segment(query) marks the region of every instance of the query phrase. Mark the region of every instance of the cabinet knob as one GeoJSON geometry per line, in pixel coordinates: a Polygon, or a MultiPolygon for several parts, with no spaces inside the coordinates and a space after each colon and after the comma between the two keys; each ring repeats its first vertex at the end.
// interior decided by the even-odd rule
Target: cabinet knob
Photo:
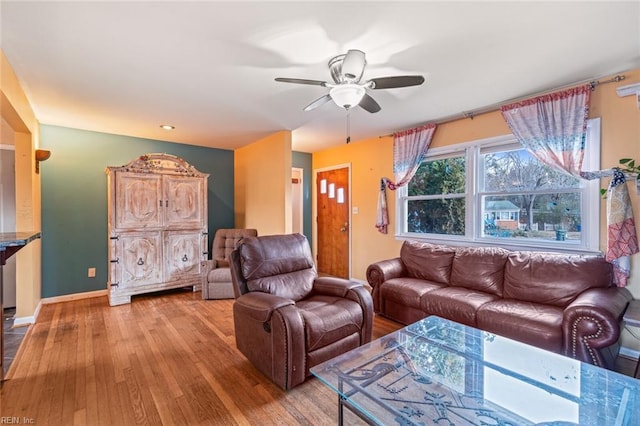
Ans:
{"type": "Polygon", "coordinates": [[[144,265],[145,262],[141,259],[143,258],[139,258],[137,262],[138,265],[144,265]]]}
{"type": "Polygon", "coordinates": [[[188,258],[186,254],[182,257],[182,261],[185,262],[189,261],[188,260],[188,258]]]}

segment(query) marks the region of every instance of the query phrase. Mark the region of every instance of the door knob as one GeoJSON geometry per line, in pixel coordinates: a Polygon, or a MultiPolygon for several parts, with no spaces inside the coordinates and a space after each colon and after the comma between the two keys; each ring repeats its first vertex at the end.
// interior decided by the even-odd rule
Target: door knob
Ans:
{"type": "Polygon", "coordinates": [[[349,223],[347,222],[345,222],[343,226],[340,228],[340,232],[346,232],[348,229],[349,223]]]}

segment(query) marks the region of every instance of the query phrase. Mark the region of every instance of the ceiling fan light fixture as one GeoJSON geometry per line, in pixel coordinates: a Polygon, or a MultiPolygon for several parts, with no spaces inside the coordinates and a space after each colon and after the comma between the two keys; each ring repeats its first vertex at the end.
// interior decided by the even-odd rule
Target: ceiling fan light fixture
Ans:
{"type": "Polygon", "coordinates": [[[337,105],[345,109],[349,109],[358,105],[364,96],[366,91],[364,87],[356,84],[346,83],[348,84],[343,84],[333,87],[330,91],[330,96],[337,105]]]}

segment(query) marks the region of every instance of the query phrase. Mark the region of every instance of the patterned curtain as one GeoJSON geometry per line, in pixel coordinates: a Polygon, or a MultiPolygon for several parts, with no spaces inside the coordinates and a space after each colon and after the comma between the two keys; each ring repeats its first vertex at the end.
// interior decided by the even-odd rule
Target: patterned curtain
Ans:
{"type": "Polygon", "coordinates": [[[386,195],[386,188],[394,190],[407,184],[412,178],[424,159],[436,129],[436,124],[430,124],[421,127],[394,133],[394,182],[387,178],[382,178],[380,184],[378,199],[377,218],[376,227],[380,233],[387,234],[389,222],[386,195]]]}
{"type": "Polygon", "coordinates": [[[503,106],[502,114],[511,130],[518,140],[540,161],[550,166],[564,171],[579,178],[583,161],[587,122],[591,89],[590,84],[570,89],[503,106]]]}
{"type": "Polygon", "coordinates": [[[608,229],[606,259],[614,266],[614,281],[617,286],[625,287],[630,273],[629,256],[638,252],[638,243],[631,205],[624,174],[618,169],[599,172],[585,172],[581,170],[584,157],[584,153],[591,86],[585,85],[564,91],[546,95],[508,105],[502,107],[502,114],[514,135],[530,153],[543,163],[577,177],[591,179],[613,175],[608,191],[607,202],[607,225],[608,229]]]}

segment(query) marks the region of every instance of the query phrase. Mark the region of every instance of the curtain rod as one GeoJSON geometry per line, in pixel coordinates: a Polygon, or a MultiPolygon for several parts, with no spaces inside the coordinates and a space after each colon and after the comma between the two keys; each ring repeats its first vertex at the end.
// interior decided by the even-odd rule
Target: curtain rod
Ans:
{"type": "MultiPolygon", "coordinates": [[[[464,112],[452,115],[446,116],[436,120],[426,122],[424,125],[429,124],[434,124],[439,125],[455,121],[466,118],[472,119],[476,116],[491,112],[498,110],[504,105],[513,103],[555,92],[556,91],[571,88],[586,83],[590,85],[591,90],[594,90],[598,85],[621,81],[625,79],[625,75],[619,75],[603,81],[595,80],[585,80],[552,89],[550,89],[511,99],[501,102],[493,104],[471,111],[464,112]]],[[[380,138],[393,136],[393,133],[389,134],[377,136],[380,138]]],[[[419,125],[414,127],[419,127],[419,125]]]]}

